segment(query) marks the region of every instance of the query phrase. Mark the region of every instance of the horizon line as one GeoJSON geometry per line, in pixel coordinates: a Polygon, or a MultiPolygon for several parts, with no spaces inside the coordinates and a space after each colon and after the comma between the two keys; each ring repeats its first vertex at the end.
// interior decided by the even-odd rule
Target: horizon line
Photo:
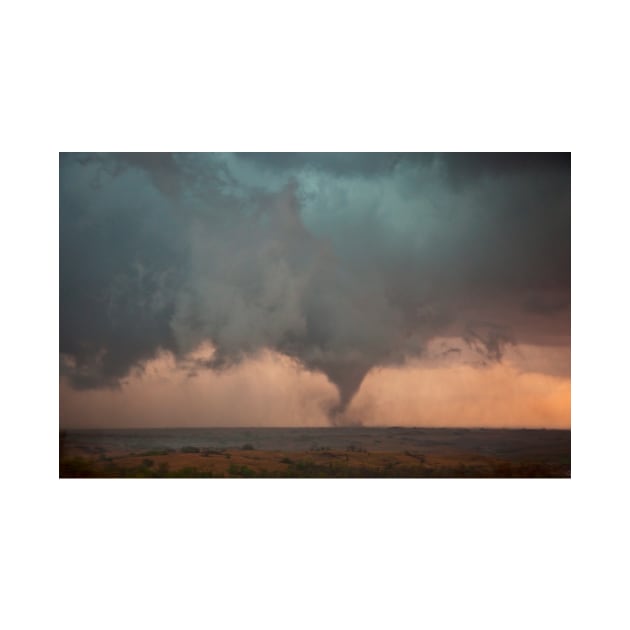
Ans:
{"type": "Polygon", "coordinates": [[[220,426],[158,426],[136,427],[59,427],[59,431],[115,431],[120,430],[124,431],[143,430],[206,430],[211,429],[232,430],[236,429],[249,430],[269,429],[274,430],[285,430],[289,429],[302,430],[318,429],[322,430],[339,429],[426,429],[449,430],[519,430],[571,431],[571,426],[565,428],[559,427],[495,426],[415,426],[393,425],[373,425],[309,426],[254,426],[220,426]]]}

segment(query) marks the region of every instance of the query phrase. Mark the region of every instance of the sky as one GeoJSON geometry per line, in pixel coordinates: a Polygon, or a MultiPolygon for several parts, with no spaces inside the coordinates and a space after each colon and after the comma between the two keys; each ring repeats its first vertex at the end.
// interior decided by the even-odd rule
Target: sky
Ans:
{"type": "Polygon", "coordinates": [[[570,154],[464,153],[203,153],[60,154],[60,424],[64,427],[96,428],[189,426],[469,426],[569,428],[570,424],[570,154]]]}

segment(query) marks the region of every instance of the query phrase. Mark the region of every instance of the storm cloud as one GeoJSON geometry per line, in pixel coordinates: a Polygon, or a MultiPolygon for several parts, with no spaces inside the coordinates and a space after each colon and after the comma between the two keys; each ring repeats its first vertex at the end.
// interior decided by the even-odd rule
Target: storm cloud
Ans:
{"type": "Polygon", "coordinates": [[[291,358],[308,370],[322,373],[338,388],[339,401],[328,410],[332,422],[345,422],[344,411],[370,370],[423,358],[430,341],[440,336],[459,339],[479,356],[480,363],[499,363],[507,347],[523,343],[568,345],[570,332],[570,154],[61,154],[60,162],[60,369],[74,389],[114,388],[163,350],[182,361],[204,342],[211,342],[215,352],[194,369],[221,371],[269,349],[291,358]]]}

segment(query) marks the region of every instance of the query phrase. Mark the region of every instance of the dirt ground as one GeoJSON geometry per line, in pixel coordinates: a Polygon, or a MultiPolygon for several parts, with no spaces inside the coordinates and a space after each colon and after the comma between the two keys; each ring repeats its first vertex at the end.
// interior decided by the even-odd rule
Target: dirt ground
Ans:
{"type": "Polygon", "coordinates": [[[190,449],[136,453],[104,452],[87,454],[67,451],[60,459],[60,477],[186,477],[285,478],[308,477],[330,478],[341,477],[397,477],[401,478],[434,477],[570,477],[570,464],[567,457],[519,459],[469,453],[446,448],[439,452],[427,453],[412,449],[400,452],[374,451],[353,448],[341,449],[321,449],[289,451],[244,449],[193,449],[197,452],[184,452],[190,449]]]}

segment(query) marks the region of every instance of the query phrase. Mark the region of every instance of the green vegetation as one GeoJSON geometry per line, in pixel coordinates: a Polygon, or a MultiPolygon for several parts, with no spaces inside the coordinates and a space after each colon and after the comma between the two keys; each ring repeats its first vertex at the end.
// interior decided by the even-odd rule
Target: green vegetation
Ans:
{"type": "Polygon", "coordinates": [[[111,459],[106,462],[99,462],[105,466],[97,466],[95,461],[79,457],[60,460],[60,478],[154,478],[177,477],[212,477],[211,473],[198,471],[192,467],[171,471],[167,463],[162,463],[155,469],[153,460],[144,459],[141,465],[133,467],[124,467],[117,464],[111,459]]]}
{"type": "Polygon", "coordinates": [[[235,464],[231,464],[228,470],[229,475],[233,477],[253,477],[257,476],[254,470],[253,470],[247,466],[239,466],[235,464]]]}
{"type": "Polygon", "coordinates": [[[76,457],[69,459],[60,460],[60,477],[79,478],[89,478],[103,476],[98,474],[90,460],[84,458],[76,457]]]}
{"type": "Polygon", "coordinates": [[[286,456],[276,460],[286,466],[280,469],[263,467],[257,468],[232,462],[226,472],[224,468],[217,470],[201,470],[193,465],[175,469],[166,462],[159,462],[146,458],[133,465],[124,465],[115,458],[86,458],[82,457],[62,458],[60,462],[60,478],[208,478],[212,477],[263,478],[545,478],[570,476],[570,470],[567,465],[533,461],[513,462],[502,460],[493,460],[482,462],[443,464],[431,464],[423,455],[410,451],[405,455],[411,455],[418,463],[411,463],[407,460],[398,461],[394,460],[376,465],[368,464],[369,459],[354,463],[343,456],[335,456],[322,461],[321,456],[327,453],[320,453],[318,461],[313,458],[293,459],[286,456]]]}

